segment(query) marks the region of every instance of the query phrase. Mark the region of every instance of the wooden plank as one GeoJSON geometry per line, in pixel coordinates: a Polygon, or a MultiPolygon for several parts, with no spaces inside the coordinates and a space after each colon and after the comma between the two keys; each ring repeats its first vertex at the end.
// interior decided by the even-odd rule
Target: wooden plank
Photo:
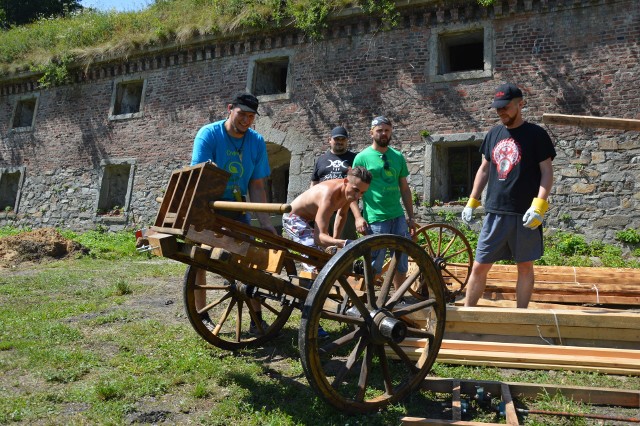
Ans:
{"type": "Polygon", "coordinates": [[[462,420],[462,414],[460,386],[460,381],[454,380],[452,384],[452,420],[457,421],[462,420]]]}
{"type": "Polygon", "coordinates": [[[281,272],[284,260],[284,252],[280,250],[267,249],[260,247],[250,246],[245,256],[233,255],[232,259],[230,262],[238,264],[240,266],[256,269],[272,273],[279,273],[281,272]]]}
{"type": "Polygon", "coordinates": [[[572,115],[544,113],[542,119],[545,124],[563,125],[594,128],[600,128],[624,130],[631,130],[640,131],[640,120],[630,119],[616,118],[572,115]]]}
{"type": "Polygon", "coordinates": [[[403,425],[413,425],[428,426],[445,425],[468,426],[504,426],[504,424],[497,423],[477,422],[470,421],[434,419],[423,418],[413,417],[408,416],[400,419],[403,425]]]}
{"type": "Polygon", "coordinates": [[[159,256],[170,257],[178,250],[177,244],[176,237],[173,235],[158,233],[151,231],[147,233],[147,237],[152,254],[159,256]]]}
{"type": "Polygon", "coordinates": [[[616,329],[640,329],[640,313],[629,313],[622,311],[603,310],[602,312],[594,311],[556,310],[541,310],[509,308],[489,308],[448,306],[447,311],[447,322],[453,321],[470,322],[485,322],[509,324],[515,323],[523,324],[584,327],[587,323],[591,327],[602,327],[616,329]]]}
{"type": "Polygon", "coordinates": [[[506,423],[510,425],[519,425],[519,422],[516,410],[512,399],[510,390],[508,385],[502,382],[501,387],[501,392],[502,400],[505,405],[505,413],[506,423]]]}
{"type": "MultiPolygon", "coordinates": [[[[640,329],[623,329],[603,327],[591,327],[587,325],[570,327],[564,326],[558,327],[554,325],[544,325],[507,323],[509,327],[505,327],[506,323],[494,322],[489,323],[456,321],[447,319],[445,330],[445,338],[447,334],[474,334],[537,337],[542,345],[544,340],[563,339],[580,339],[592,341],[604,340],[613,341],[640,342],[640,329]]],[[[427,324],[419,323],[420,325],[424,326],[427,324]]]]}

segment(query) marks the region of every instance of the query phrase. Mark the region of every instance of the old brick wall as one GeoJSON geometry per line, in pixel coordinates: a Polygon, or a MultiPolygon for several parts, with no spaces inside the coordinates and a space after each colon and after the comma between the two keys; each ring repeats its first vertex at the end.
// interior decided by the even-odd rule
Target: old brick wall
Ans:
{"type": "MultiPolygon", "coordinates": [[[[327,147],[326,141],[331,127],[342,124],[350,130],[354,151],[369,145],[368,125],[372,117],[383,113],[394,120],[394,144],[402,149],[410,162],[410,184],[421,199],[428,199],[430,164],[425,159],[433,141],[420,135],[426,129],[431,135],[482,134],[498,122],[495,111],[487,109],[497,83],[514,80],[524,89],[527,104],[524,116],[540,124],[543,112],[640,119],[639,95],[640,13],[639,0],[609,1],[505,1],[485,10],[472,1],[438,3],[425,1],[403,10],[397,29],[382,31],[378,20],[347,14],[336,19],[323,40],[313,42],[296,32],[253,34],[225,40],[195,40],[193,45],[171,48],[125,60],[98,64],[87,72],[77,71],[74,84],[38,91],[31,76],[0,82],[0,169],[24,165],[24,180],[17,213],[1,214],[0,225],[60,226],[86,230],[101,222],[114,228],[142,226],[152,223],[157,209],[156,197],[161,196],[171,171],[189,163],[193,137],[200,126],[226,116],[225,103],[232,94],[247,87],[248,69],[255,55],[289,53],[292,76],[289,98],[262,103],[256,127],[270,141],[291,153],[288,194],[289,200],[306,188],[315,157],[327,147]],[[493,30],[495,60],[492,77],[433,82],[429,75],[430,41],[439,28],[481,22],[493,30]],[[110,160],[130,160],[135,172],[129,207],[125,218],[104,218],[95,216],[102,166],[110,160]],[[117,78],[146,78],[146,90],[142,117],[125,120],[108,120],[111,96],[117,78]],[[12,132],[9,127],[16,98],[36,91],[39,97],[35,128],[30,132],[12,132]]],[[[558,156],[554,162],[556,178],[547,225],[585,233],[588,238],[612,239],[616,231],[629,227],[640,228],[638,179],[640,152],[640,133],[558,126],[546,126],[556,144],[558,156]]],[[[438,220],[437,209],[419,208],[423,221],[438,220]]]]}

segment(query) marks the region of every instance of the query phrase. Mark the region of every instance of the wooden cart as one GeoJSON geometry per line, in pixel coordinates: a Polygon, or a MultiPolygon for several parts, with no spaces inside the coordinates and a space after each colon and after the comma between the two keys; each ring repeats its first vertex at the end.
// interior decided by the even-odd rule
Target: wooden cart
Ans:
{"type": "MultiPolygon", "coordinates": [[[[366,236],[332,255],[228,218],[223,215],[228,209],[286,213],[291,206],[278,204],[238,203],[219,201],[229,177],[228,173],[208,163],[173,171],[154,224],[147,234],[148,248],[154,254],[188,264],[184,279],[184,303],[189,320],[198,334],[212,345],[229,350],[260,345],[274,338],[295,309],[300,310],[299,347],[302,364],[309,383],[326,402],[343,411],[353,413],[370,412],[401,400],[420,385],[436,360],[444,332],[447,290],[441,277],[447,274],[447,253],[458,236],[441,238],[450,231],[447,227],[421,228],[422,246],[413,241],[390,234],[366,236]],[[417,362],[410,360],[399,344],[408,337],[425,339],[426,343],[417,362]],[[376,275],[371,266],[371,252],[384,248],[393,248],[394,252],[381,274],[376,275]],[[392,284],[400,254],[409,255],[410,266],[406,281],[396,290],[392,284]],[[300,261],[316,266],[319,275],[310,278],[297,273],[296,266],[300,261]],[[255,307],[257,300],[268,328],[260,327],[255,307]],[[320,325],[330,333],[328,338],[319,340],[318,329],[320,325]],[[249,328],[252,318],[258,325],[257,333],[251,334],[249,328]],[[197,276],[198,270],[206,271],[206,285],[197,276]],[[429,237],[435,231],[435,240],[429,237]]],[[[471,268],[470,249],[464,248],[457,256],[469,254],[469,260],[455,266],[471,268]]],[[[461,289],[466,281],[458,278],[457,287],[461,289]]]]}

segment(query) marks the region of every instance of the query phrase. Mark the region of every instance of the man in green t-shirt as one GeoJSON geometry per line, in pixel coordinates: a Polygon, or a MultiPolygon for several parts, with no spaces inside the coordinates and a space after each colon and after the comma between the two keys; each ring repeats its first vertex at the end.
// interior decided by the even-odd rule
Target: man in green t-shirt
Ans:
{"type": "MultiPolygon", "coordinates": [[[[389,233],[411,238],[415,231],[415,224],[411,192],[406,178],[409,174],[406,162],[401,152],[389,146],[392,136],[392,124],[390,120],[382,115],[373,119],[370,132],[372,139],[372,144],[357,155],[354,160],[353,167],[363,166],[372,173],[372,180],[369,189],[363,196],[363,215],[354,212],[357,231],[363,234],[372,234],[389,233]]],[[[408,266],[408,260],[406,254],[401,257],[397,272],[394,277],[394,285],[397,289],[405,279],[408,266]]],[[[376,273],[380,273],[385,259],[386,250],[382,249],[373,253],[372,265],[376,273]]]]}

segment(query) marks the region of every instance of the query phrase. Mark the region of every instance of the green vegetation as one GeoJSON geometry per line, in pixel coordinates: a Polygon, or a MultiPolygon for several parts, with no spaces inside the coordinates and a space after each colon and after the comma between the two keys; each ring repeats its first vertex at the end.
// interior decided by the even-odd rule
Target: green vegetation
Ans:
{"type": "MultiPolygon", "coordinates": [[[[124,56],[142,48],[152,48],[172,43],[180,44],[200,35],[210,36],[225,35],[235,31],[256,31],[270,27],[295,27],[301,29],[312,39],[321,38],[330,15],[351,7],[361,7],[365,13],[381,17],[383,27],[388,28],[396,26],[399,16],[394,0],[257,0],[251,1],[229,0],[158,0],[150,6],[139,12],[105,12],[89,9],[71,11],[61,18],[51,18],[46,15],[33,23],[0,31],[0,75],[28,70],[44,74],[39,82],[45,87],[62,84],[66,81],[70,67],[77,65],[86,66],[98,59],[110,56],[124,56]]],[[[482,4],[490,4],[493,0],[477,0],[482,4]]]]}
{"type": "MultiPolygon", "coordinates": [[[[231,353],[208,345],[194,332],[184,314],[181,299],[181,282],[185,267],[180,263],[135,253],[133,232],[110,233],[101,228],[80,234],[61,230],[65,236],[81,243],[90,249],[90,256],[2,271],[0,278],[0,423],[33,424],[96,424],[163,423],[162,419],[149,420],[144,416],[165,415],[167,423],[226,424],[252,425],[261,424],[294,425],[310,424],[307,419],[323,419],[324,424],[375,425],[400,424],[400,418],[406,415],[429,417],[442,411],[442,404],[449,398],[426,391],[416,393],[405,401],[380,413],[358,416],[348,416],[337,412],[322,402],[307,384],[298,358],[297,337],[300,315],[296,310],[278,337],[263,347],[231,353]]],[[[494,368],[449,365],[436,363],[432,373],[437,376],[626,389],[638,389],[638,378],[558,371],[502,370],[494,368]]],[[[551,395],[543,395],[528,405],[578,413],[587,412],[589,407],[551,395]]],[[[499,421],[496,412],[471,399],[469,414],[476,421],[499,421]]],[[[586,252],[592,247],[574,236],[566,235],[554,243],[567,252],[586,252]]],[[[0,236],[9,236],[26,231],[2,226],[0,236]]],[[[527,418],[525,425],[542,424],[527,418]]],[[[476,241],[469,232],[469,240],[474,247],[476,241]]]]}

